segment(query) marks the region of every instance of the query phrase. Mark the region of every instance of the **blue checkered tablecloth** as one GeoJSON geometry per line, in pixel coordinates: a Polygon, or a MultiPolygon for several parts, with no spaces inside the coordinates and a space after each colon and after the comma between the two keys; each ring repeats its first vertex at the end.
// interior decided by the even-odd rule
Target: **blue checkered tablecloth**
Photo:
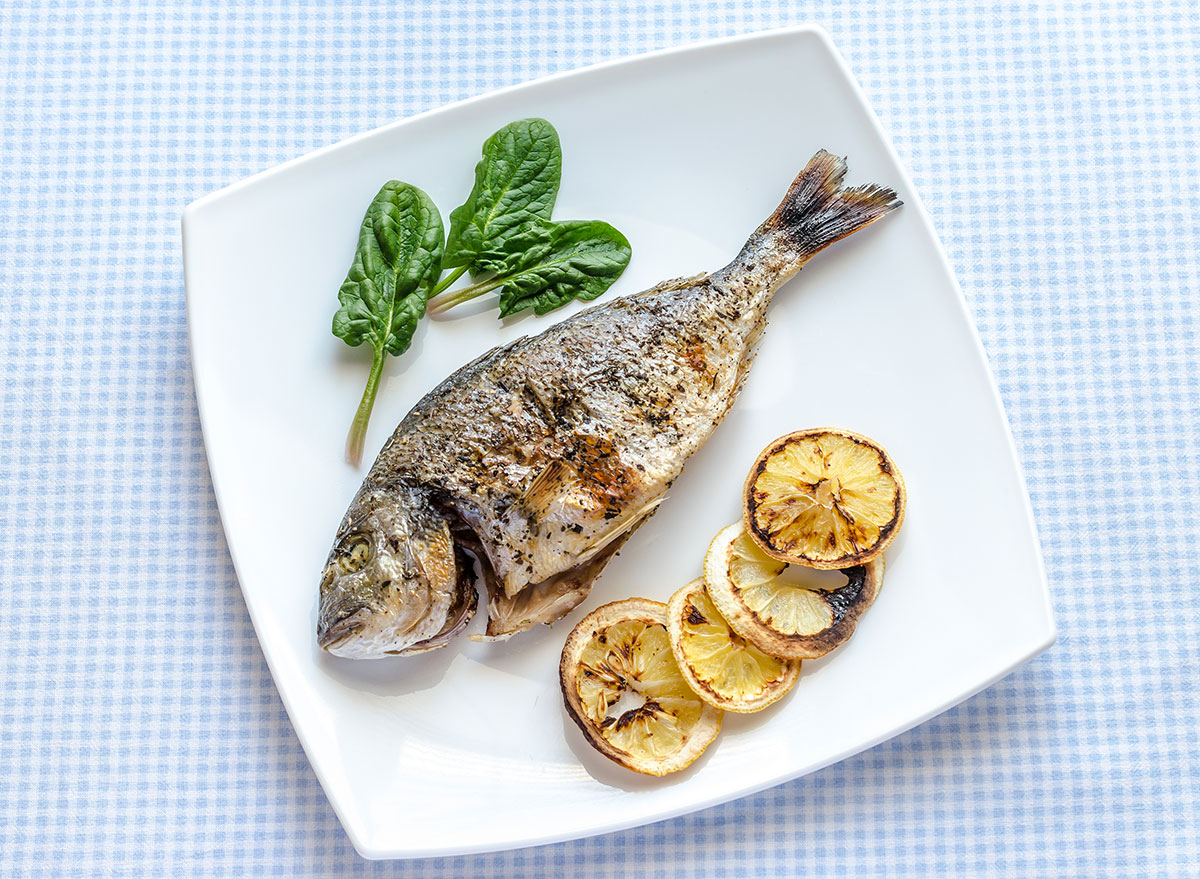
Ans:
{"type": "Polygon", "coordinates": [[[1200,381],[1196,313],[1200,304],[1200,14],[1191,2],[964,3],[959,0],[863,0],[835,3],[543,0],[460,2],[0,2],[0,877],[139,876],[692,876],[1200,876],[1200,552],[1200,381]],[[395,863],[365,863],[351,849],[298,744],[263,661],[230,564],[209,480],[188,360],[178,217],[187,201],[274,164],[402,116],[551,72],[683,42],[803,22],[824,24],[854,70],[923,193],[977,321],[1011,420],[1042,538],[1060,636],[1053,650],[962,706],[862,755],[790,784],[692,816],[600,838],[490,856],[395,863]]]}

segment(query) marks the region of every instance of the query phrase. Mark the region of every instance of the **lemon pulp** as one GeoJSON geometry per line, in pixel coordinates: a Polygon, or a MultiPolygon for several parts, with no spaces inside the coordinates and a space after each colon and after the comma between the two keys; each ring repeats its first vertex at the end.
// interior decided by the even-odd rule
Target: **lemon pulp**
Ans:
{"type": "Polygon", "coordinates": [[[754,711],[765,707],[786,693],[798,678],[799,662],[779,659],[765,653],[733,631],[701,584],[685,587],[678,603],[673,597],[670,607],[672,632],[675,639],[676,655],[697,692],[711,704],[734,711],[754,711]],[[678,634],[674,629],[678,619],[678,634]]]}
{"type": "Polygon", "coordinates": [[[768,552],[795,563],[823,567],[843,567],[865,561],[889,539],[903,514],[903,487],[897,472],[883,451],[865,438],[834,431],[807,431],[784,438],[762,456],[747,485],[748,522],[758,543],[768,552]]]}
{"type": "Polygon", "coordinates": [[[580,654],[577,681],[578,692],[585,714],[610,744],[634,757],[651,760],[660,760],[678,751],[700,719],[704,704],[683,679],[672,652],[666,628],[661,624],[634,619],[612,624],[595,635],[580,654]],[[626,708],[622,696],[628,692],[642,698],[642,704],[626,708]]]}

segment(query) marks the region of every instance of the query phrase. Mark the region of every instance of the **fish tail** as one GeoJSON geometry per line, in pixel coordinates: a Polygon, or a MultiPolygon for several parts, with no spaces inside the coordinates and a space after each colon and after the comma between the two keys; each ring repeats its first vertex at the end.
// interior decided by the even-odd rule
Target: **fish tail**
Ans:
{"type": "Polygon", "coordinates": [[[816,253],[833,243],[852,234],[899,207],[902,203],[892,189],[873,184],[847,188],[841,187],[848,167],[845,160],[822,149],[816,153],[792,184],[780,205],[751,238],[735,265],[747,259],[760,260],[766,251],[774,254],[776,265],[769,267],[775,272],[790,276],[816,253]]]}

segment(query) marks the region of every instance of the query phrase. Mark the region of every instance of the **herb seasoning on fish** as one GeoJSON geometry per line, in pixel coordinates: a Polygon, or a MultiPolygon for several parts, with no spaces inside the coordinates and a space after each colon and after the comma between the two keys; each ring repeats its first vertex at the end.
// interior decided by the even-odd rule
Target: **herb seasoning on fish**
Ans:
{"type": "Polygon", "coordinates": [[[476,608],[472,557],[478,562],[488,593],[488,641],[561,618],[585,598],[594,580],[627,538],[652,514],[685,464],[727,414],[745,380],[773,293],[819,251],[900,206],[894,191],[873,185],[842,189],[845,161],[821,150],[798,176],[777,210],[755,232],[732,263],[713,274],[675,280],[577,314],[541,333],[492,350],[452,374],[412,409],[383,448],[343,520],[322,577],[317,638],[321,647],[342,657],[371,658],[440,648],[464,629],[476,608]]]}

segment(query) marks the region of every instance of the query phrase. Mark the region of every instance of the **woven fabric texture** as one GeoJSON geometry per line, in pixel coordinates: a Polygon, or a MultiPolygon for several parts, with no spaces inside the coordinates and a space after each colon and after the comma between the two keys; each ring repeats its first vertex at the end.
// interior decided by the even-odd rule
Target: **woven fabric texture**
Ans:
{"type": "Polygon", "coordinates": [[[1191,2],[964,3],[957,0],[866,0],[832,3],[545,0],[458,2],[7,2],[0,3],[0,874],[7,877],[132,876],[228,877],[843,876],[1195,876],[1200,857],[1200,553],[1200,374],[1196,313],[1200,302],[1200,14],[1191,2]],[[366,863],[350,847],[304,756],[273,686],[240,595],[212,494],[190,375],[178,217],[188,201],[274,164],[400,117],[547,73],[680,43],[804,22],[823,24],[851,65],[923,194],[977,322],[1011,420],[1041,535],[1060,637],[1051,651],[961,706],[860,756],[770,791],[679,819],[604,837],[496,855],[394,863],[366,863]]]}

